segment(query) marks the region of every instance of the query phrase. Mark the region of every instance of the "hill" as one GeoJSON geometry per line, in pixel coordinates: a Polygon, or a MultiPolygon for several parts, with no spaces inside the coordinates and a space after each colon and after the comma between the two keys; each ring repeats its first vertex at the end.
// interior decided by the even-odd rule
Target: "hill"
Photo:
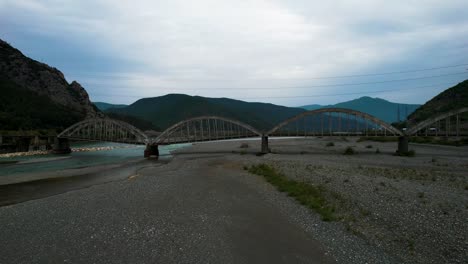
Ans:
{"type": "Polygon", "coordinates": [[[25,56],[19,51],[4,41],[0,39],[0,91],[2,94],[0,101],[0,123],[2,130],[28,130],[35,129],[54,128],[59,130],[87,117],[99,115],[100,111],[90,102],[89,97],[85,89],[78,83],[74,81],[69,84],[65,79],[63,73],[56,69],[47,65],[31,59],[25,56]]]}
{"type": "Polygon", "coordinates": [[[309,110],[313,110],[321,108],[335,107],[351,109],[367,113],[372,115],[385,121],[388,123],[398,122],[398,111],[400,116],[400,120],[405,120],[407,116],[417,109],[421,105],[413,104],[401,104],[392,102],[379,98],[373,98],[366,96],[360,98],[332,105],[320,106],[322,105],[312,105],[302,106],[302,108],[309,110]]]}
{"type": "Polygon", "coordinates": [[[468,80],[466,80],[444,91],[430,100],[420,107],[413,113],[408,118],[410,123],[417,123],[426,119],[433,116],[452,110],[458,109],[464,107],[468,107],[468,80]]]}
{"type": "Polygon", "coordinates": [[[191,96],[180,94],[170,94],[161,97],[147,98],[141,99],[130,105],[128,107],[107,109],[107,113],[116,113],[133,116],[149,121],[162,129],[164,129],[177,122],[188,118],[206,115],[215,115],[235,119],[251,125],[259,129],[268,129],[287,118],[298,114],[306,110],[298,108],[293,108],[264,103],[250,103],[242,101],[225,98],[209,98],[197,96],[191,96]]]}
{"type": "Polygon", "coordinates": [[[121,104],[113,104],[102,102],[96,102],[92,103],[100,110],[103,111],[105,111],[109,109],[116,108],[121,108],[126,107],[129,105],[121,104]]]}

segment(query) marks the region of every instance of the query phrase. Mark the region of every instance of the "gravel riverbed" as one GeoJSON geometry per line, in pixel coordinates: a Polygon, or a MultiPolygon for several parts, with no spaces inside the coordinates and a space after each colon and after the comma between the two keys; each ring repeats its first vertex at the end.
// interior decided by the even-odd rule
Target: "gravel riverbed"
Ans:
{"type": "MultiPolygon", "coordinates": [[[[366,258],[351,257],[367,255],[367,263],[384,263],[394,261],[398,263],[468,263],[468,147],[437,146],[412,144],[410,148],[416,151],[416,157],[403,157],[393,156],[397,143],[357,142],[357,138],[309,138],[311,139],[275,140],[269,142],[273,153],[260,157],[251,157],[260,148],[256,142],[248,142],[249,146],[248,150],[239,148],[240,143],[226,143],[224,147],[231,148],[234,153],[238,153],[243,167],[261,163],[269,165],[291,179],[323,187],[326,191],[328,201],[335,206],[339,221],[330,224],[319,221],[313,224],[324,229],[323,233],[315,232],[341,263],[365,263],[366,258]],[[350,146],[356,151],[356,155],[343,155],[344,150],[350,146]],[[352,249],[361,244],[363,253],[352,249]],[[348,236],[361,239],[359,244],[352,238],[344,239],[348,236]],[[335,146],[327,147],[328,142],[333,142],[335,146]],[[372,257],[364,252],[374,252],[372,257]]],[[[217,148],[208,144],[199,144],[196,148],[198,152],[208,151],[217,148]]],[[[300,219],[306,229],[310,227],[312,220],[300,219]]],[[[296,212],[294,218],[301,214],[296,212]]]]}
{"type": "Polygon", "coordinates": [[[431,263],[468,263],[468,147],[410,145],[417,152],[415,157],[397,157],[392,155],[397,143],[356,142],[356,138],[307,138],[302,139],[270,140],[271,154],[256,156],[260,148],[259,141],[231,141],[195,144],[191,147],[175,151],[173,160],[166,164],[151,164],[151,159],[118,180],[0,208],[0,263],[56,263],[66,261],[76,263],[156,263],[431,263]],[[256,164],[268,164],[289,178],[322,187],[329,202],[335,206],[339,221],[323,222],[319,215],[277,190],[262,177],[248,172],[244,167],[256,164]],[[353,147],[357,153],[349,156],[343,154],[345,147],[353,147]],[[326,147],[332,141],[334,146],[326,147]]]}

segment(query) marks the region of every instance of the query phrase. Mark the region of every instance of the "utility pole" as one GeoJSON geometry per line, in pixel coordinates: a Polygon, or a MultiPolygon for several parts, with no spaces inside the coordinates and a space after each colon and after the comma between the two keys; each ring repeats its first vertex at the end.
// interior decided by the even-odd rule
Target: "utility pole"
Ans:
{"type": "Polygon", "coordinates": [[[400,122],[401,121],[400,114],[400,104],[398,104],[397,107],[397,122],[400,122]]]}

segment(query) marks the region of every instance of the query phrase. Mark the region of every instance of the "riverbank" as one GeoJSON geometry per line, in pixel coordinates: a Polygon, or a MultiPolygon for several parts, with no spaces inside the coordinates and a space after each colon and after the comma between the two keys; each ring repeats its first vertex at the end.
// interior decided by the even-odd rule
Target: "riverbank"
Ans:
{"type": "MultiPolygon", "coordinates": [[[[134,148],[138,146],[134,145],[123,145],[121,146],[114,146],[92,147],[73,147],[71,148],[72,152],[83,152],[102,151],[106,151],[121,148],[134,148]]],[[[0,154],[0,158],[5,158],[24,157],[29,156],[44,155],[48,155],[52,153],[50,150],[42,150],[40,151],[16,152],[0,154]]]]}

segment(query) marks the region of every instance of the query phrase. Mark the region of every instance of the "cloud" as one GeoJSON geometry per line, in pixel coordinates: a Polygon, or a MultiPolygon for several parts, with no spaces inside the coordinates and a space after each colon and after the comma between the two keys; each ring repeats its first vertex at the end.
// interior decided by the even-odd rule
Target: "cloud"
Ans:
{"type": "MultiPolygon", "coordinates": [[[[236,1],[205,0],[193,1],[174,0],[170,1],[114,1],[106,0],[84,1],[62,1],[6,0],[0,6],[0,22],[13,23],[18,29],[55,38],[68,38],[79,42],[87,48],[128,63],[129,67],[121,64],[122,72],[88,73],[83,69],[80,74],[74,73],[86,86],[91,94],[119,94],[122,102],[125,95],[155,96],[173,92],[213,96],[238,97],[250,97],[322,94],[344,91],[343,87],[318,87],[307,90],[290,89],[258,90],[246,88],[318,85],[344,81],[331,79],[313,80],[314,77],[343,75],[369,72],[384,71],[387,65],[404,67],[405,63],[418,68],[427,68],[427,57],[424,64],[414,63],[414,54],[421,54],[422,50],[437,50],[433,47],[450,47],[467,43],[463,36],[468,36],[468,11],[468,3],[464,1],[372,1],[368,0],[352,1],[274,1],[258,0],[236,1]]],[[[448,64],[460,60],[458,53],[440,50],[441,60],[428,61],[434,66],[439,66],[442,60],[448,64]]],[[[301,104],[310,99],[292,101],[287,99],[278,101],[287,104],[301,104]]],[[[135,97],[127,97],[126,101],[133,101],[135,97]]],[[[369,87],[351,87],[357,90],[369,87]]],[[[355,79],[347,79],[343,82],[351,82],[355,79]]]]}

